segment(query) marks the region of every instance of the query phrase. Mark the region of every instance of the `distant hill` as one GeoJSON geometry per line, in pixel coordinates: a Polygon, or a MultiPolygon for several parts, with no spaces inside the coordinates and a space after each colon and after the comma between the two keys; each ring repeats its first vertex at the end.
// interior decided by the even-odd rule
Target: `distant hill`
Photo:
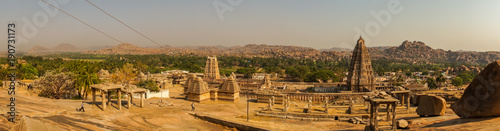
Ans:
{"type": "Polygon", "coordinates": [[[318,51],[333,51],[342,52],[343,51],[350,52],[354,49],[345,48],[333,47],[334,48],[326,49],[321,49],[318,51]]]}
{"type": "Polygon", "coordinates": [[[36,45],[35,46],[31,48],[27,51],[25,51],[29,54],[40,53],[45,53],[50,52],[50,49],[48,48],[36,45]]]}
{"type": "Polygon", "coordinates": [[[75,46],[70,44],[62,43],[53,48],[48,48],[36,45],[25,52],[28,54],[48,54],[53,53],[70,52],[80,52],[85,51],[85,49],[79,48],[75,46]]]}
{"type": "Polygon", "coordinates": [[[60,44],[55,47],[51,49],[51,51],[56,52],[80,52],[85,50],[83,49],[82,49],[70,44],[68,44],[62,43],[64,44],[60,44]]]}
{"type": "MultiPolygon", "coordinates": [[[[134,54],[138,55],[161,54],[174,55],[181,56],[185,55],[196,56],[226,56],[249,57],[275,57],[284,58],[305,59],[328,60],[333,60],[350,59],[352,50],[344,48],[334,48],[322,50],[318,50],[307,47],[280,45],[254,44],[250,44],[243,46],[234,46],[230,47],[220,46],[186,46],[178,47],[168,46],[147,48],[138,46],[131,44],[124,43],[119,45],[97,50],[85,51],[81,51],[82,53],[95,54],[134,54]]],[[[400,46],[389,46],[367,47],[373,60],[381,59],[386,60],[399,60],[420,63],[458,62],[463,63],[490,63],[496,60],[500,60],[500,52],[486,52],[464,51],[447,51],[440,49],[434,49],[420,41],[409,41],[407,40],[402,42],[400,46]]],[[[39,46],[35,46],[27,52],[43,53],[61,51],[76,52],[82,50],[69,44],[61,44],[51,49],[39,46]]]]}
{"type": "Polygon", "coordinates": [[[131,54],[144,55],[155,54],[159,54],[160,50],[159,49],[145,48],[139,47],[135,45],[126,43],[123,43],[116,46],[99,50],[97,51],[88,51],[85,53],[96,54],[131,54]]]}

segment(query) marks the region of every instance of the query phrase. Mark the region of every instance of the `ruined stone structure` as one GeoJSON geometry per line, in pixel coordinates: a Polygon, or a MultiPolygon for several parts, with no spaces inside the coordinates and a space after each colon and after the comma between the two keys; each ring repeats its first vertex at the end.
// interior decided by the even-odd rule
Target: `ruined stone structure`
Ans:
{"type": "Polygon", "coordinates": [[[111,77],[111,76],[108,70],[100,69],[98,73],[97,74],[100,79],[107,79],[111,77]]]}
{"type": "Polygon", "coordinates": [[[207,60],[205,70],[205,74],[204,79],[210,79],[212,80],[221,78],[220,77],[219,69],[217,59],[214,55],[214,57],[208,57],[207,60]]]}
{"type": "Polygon", "coordinates": [[[188,87],[188,94],[187,99],[191,101],[200,102],[207,101],[205,100],[210,100],[210,91],[206,82],[204,82],[202,78],[198,77],[196,77],[191,85],[191,86],[188,87]]]}
{"type": "Polygon", "coordinates": [[[263,85],[262,84],[261,89],[271,89],[271,82],[270,75],[265,75],[263,85]]]}
{"type": "Polygon", "coordinates": [[[351,60],[349,71],[347,79],[347,86],[351,91],[356,92],[360,92],[373,91],[374,89],[374,80],[373,71],[372,69],[370,57],[367,49],[365,45],[364,41],[361,36],[358,40],[352,55],[351,60]]]}
{"type": "Polygon", "coordinates": [[[218,92],[218,96],[220,100],[233,101],[233,102],[238,101],[240,97],[239,98],[240,87],[236,81],[235,78],[231,77],[229,77],[223,84],[221,88],[218,92]]]}
{"type": "Polygon", "coordinates": [[[189,76],[183,86],[184,88],[184,94],[186,95],[188,94],[188,90],[191,85],[192,87],[193,82],[194,84],[194,79],[198,77],[194,74],[189,74],[189,76]]]}

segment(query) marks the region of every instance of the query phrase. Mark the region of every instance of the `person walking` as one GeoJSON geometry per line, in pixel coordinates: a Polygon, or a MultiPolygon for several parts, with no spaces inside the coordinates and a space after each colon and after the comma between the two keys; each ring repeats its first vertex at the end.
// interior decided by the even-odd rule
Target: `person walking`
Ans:
{"type": "Polygon", "coordinates": [[[82,101],[81,106],[82,107],[78,110],[84,112],[85,112],[84,107],[84,101],[82,101]]]}
{"type": "Polygon", "coordinates": [[[191,104],[192,110],[190,111],[195,111],[194,102],[191,104]]]}

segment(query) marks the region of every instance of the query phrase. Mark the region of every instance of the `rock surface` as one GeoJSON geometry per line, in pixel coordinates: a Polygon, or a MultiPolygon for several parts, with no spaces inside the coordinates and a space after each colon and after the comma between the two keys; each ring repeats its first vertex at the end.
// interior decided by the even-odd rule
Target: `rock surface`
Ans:
{"type": "Polygon", "coordinates": [[[459,116],[463,118],[476,117],[481,117],[500,116],[500,90],[500,72],[500,61],[495,61],[489,65],[475,77],[469,86],[467,87],[462,96],[456,103],[451,106],[452,110],[459,116]]]}
{"type": "Polygon", "coordinates": [[[445,114],[446,106],[446,100],[441,97],[433,95],[422,95],[424,96],[420,96],[420,99],[418,107],[416,111],[418,115],[425,116],[443,115],[445,114]]]}

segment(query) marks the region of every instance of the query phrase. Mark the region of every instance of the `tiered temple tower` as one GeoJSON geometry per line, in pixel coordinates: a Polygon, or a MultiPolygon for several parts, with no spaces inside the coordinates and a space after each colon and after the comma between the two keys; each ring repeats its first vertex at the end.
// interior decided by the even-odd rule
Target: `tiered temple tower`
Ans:
{"type": "Polygon", "coordinates": [[[211,80],[215,79],[219,79],[220,77],[219,69],[217,59],[214,55],[214,57],[208,57],[207,60],[205,70],[205,74],[204,78],[207,79],[211,79],[211,80]]]}
{"type": "Polygon", "coordinates": [[[190,86],[187,91],[188,92],[187,99],[191,101],[200,102],[207,101],[205,100],[210,100],[210,91],[206,82],[204,82],[202,78],[198,77],[197,77],[193,79],[192,83],[190,83],[190,86]]]}
{"type": "Polygon", "coordinates": [[[370,57],[367,49],[365,45],[364,41],[361,36],[358,40],[352,55],[347,80],[347,85],[350,90],[354,92],[361,92],[372,91],[375,89],[374,84],[374,80],[373,71],[372,69],[370,57]]]}
{"type": "Polygon", "coordinates": [[[240,87],[236,81],[234,77],[231,76],[224,82],[221,88],[218,92],[218,99],[223,100],[231,101],[234,102],[238,101],[240,97],[239,98],[240,87]]]}

